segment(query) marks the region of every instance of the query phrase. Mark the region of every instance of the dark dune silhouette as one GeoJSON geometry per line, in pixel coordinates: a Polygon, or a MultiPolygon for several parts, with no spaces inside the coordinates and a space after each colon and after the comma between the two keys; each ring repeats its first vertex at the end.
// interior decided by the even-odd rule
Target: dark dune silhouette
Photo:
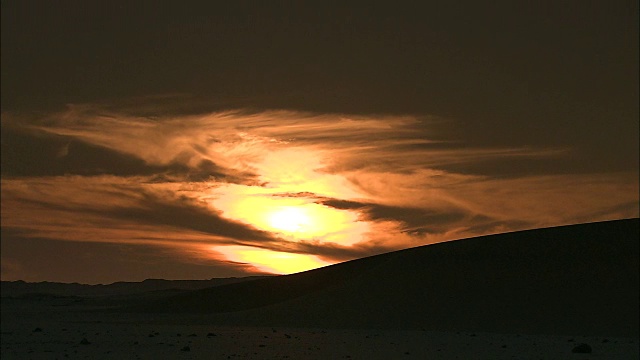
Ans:
{"type": "Polygon", "coordinates": [[[364,328],[420,329],[442,331],[477,331],[507,333],[637,336],[639,331],[639,249],[638,245],[639,219],[620,220],[531,230],[473,238],[413,248],[347,262],[301,273],[224,285],[178,295],[124,310],[130,312],[181,313],[184,318],[198,318],[205,322],[242,325],[364,328]]]}

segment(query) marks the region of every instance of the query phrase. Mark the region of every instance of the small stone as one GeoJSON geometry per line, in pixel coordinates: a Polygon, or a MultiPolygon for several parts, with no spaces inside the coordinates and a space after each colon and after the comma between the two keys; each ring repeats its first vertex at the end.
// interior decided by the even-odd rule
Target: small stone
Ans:
{"type": "Polygon", "coordinates": [[[38,327],[34,329],[33,332],[41,332],[43,331],[42,328],[38,327]]]}
{"type": "Polygon", "coordinates": [[[181,348],[181,351],[185,352],[189,352],[190,351],[190,347],[188,346],[183,346],[185,347],[181,348]]]}
{"type": "Polygon", "coordinates": [[[85,345],[87,345],[91,343],[85,338],[83,338],[80,342],[80,344],[85,345]]]}

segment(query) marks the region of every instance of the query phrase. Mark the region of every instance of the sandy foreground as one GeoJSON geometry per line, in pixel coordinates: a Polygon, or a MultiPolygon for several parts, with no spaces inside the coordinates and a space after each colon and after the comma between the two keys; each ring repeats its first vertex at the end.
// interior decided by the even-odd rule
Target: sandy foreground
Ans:
{"type": "Polygon", "coordinates": [[[207,318],[200,318],[190,324],[188,319],[176,316],[118,315],[79,311],[75,309],[54,307],[50,304],[30,305],[9,304],[5,301],[2,308],[1,356],[3,360],[10,359],[640,359],[638,339],[611,337],[557,336],[455,332],[439,332],[414,330],[338,329],[230,326],[207,325],[207,318]],[[583,343],[587,344],[592,348],[592,353],[574,353],[572,349],[583,343]]]}

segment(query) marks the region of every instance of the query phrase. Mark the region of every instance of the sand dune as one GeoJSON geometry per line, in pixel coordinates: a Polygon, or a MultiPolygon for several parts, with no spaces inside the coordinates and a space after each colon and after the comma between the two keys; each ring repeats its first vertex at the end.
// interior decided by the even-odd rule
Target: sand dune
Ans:
{"type": "Polygon", "coordinates": [[[470,359],[638,359],[639,251],[639,218],[501,234],[419,247],[352,261],[297,274],[242,281],[196,290],[167,291],[164,281],[161,290],[146,291],[132,287],[130,293],[117,292],[100,296],[86,289],[82,290],[94,295],[63,294],[28,296],[6,296],[3,283],[2,312],[2,359],[92,358],[99,359],[243,358],[248,359],[470,359]]]}
{"type": "Polygon", "coordinates": [[[610,335],[633,336],[638,334],[639,283],[638,278],[638,219],[624,220],[541,229],[475,238],[419,247],[339,264],[302,273],[228,285],[192,292],[145,305],[144,310],[154,312],[212,314],[210,321],[236,324],[360,328],[380,328],[483,331],[510,333],[610,335]]]}

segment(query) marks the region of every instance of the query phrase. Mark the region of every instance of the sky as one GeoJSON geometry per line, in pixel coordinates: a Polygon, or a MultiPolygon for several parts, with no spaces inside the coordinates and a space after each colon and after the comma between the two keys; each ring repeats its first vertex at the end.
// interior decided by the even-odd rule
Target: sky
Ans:
{"type": "Polygon", "coordinates": [[[603,2],[564,1],[514,2],[439,1],[429,2],[299,2],[11,1],[2,1],[1,124],[1,279],[8,280],[108,283],[153,278],[188,279],[291,273],[399,249],[494,233],[639,216],[638,2],[622,0],[603,2]]]}

